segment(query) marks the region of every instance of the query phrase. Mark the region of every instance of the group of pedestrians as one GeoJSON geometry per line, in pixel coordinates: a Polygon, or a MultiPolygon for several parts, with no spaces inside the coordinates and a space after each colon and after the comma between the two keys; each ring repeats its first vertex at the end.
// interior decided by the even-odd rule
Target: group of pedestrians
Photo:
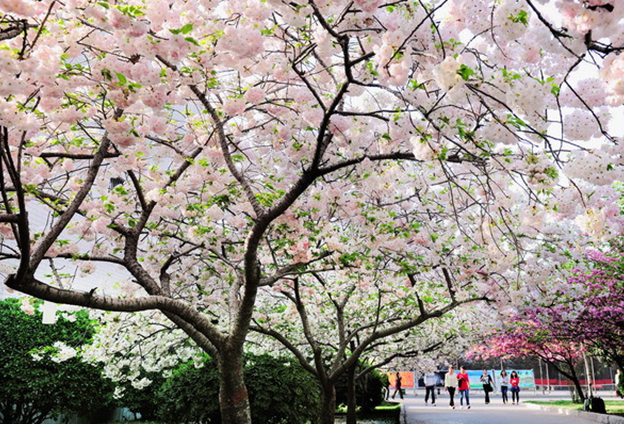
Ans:
{"type": "MultiPolygon", "coordinates": [[[[449,394],[450,401],[448,406],[455,410],[455,403],[454,399],[456,390],[459,392],[461,409],[464,409],[464,401],[467,409],[470,409],[470,384],[469,377],[464,367],[460,367],[460,372],[456,374],[452,366],[450,366],[445,378],[444,388],[449,394]]],[[[516,371],[513,371],[509,377],[504,369],[500,375],[500,386],[503,403],[508,403],[508,391],[512,392],[512,404],[519,404],[520,379],[516,371]]],[[[490,404],[490,393],[495,391],[494,381],[487,371],[483,369],[483,373],[480,379],[485,395],[485,403],[490,404]]]]}
{"type": "MultiPolygon", "coordinates": [[[[460,408],[464,409],[464,402],[466,409],[470,409],[470,383],[468,374],[464,367],[460,367],[460,371],[456,374],[453,366],[450,366],[444,380],[444,388],[448,392],[450,400],[449,407],[455,410],[455,396],[457,391],[459,395],[460,408]]],[[[504,369],[500,374],[500,387],[503,403],[505,404],[509,403],[508,392],[512,393],[512,405],[519,405],[520,379],[516,371],[512,371],[510,376],[504,369]]],[[[428,404],[430,398],[432,406],[436,405],[436,394],[437,375],[433,372],[429,372],[424,375],[425,392],[425,403],[428,404]]],[[[495,386],[494,381],[487,371],[484,369],[480,379],[485,395],[485,403],[490,404],[490,393],[495,392],[495,386]]],[[[402,379],[398,371],[395,376],[395,390],[392,396],[393,400],[398,393],[403,400],[402,379]]]]}
{"type": "MultiPolygon", "coordinates": [[[[437,380],[437,375],[433,372],[428,372],[424,377],[425,389],[426,387],[425,401],[427,404],[430,397],[431,396],[432,405],[436,406],[435,405],[435,391],[437,380]]],[[[398,393],[400,397],[403,400],[402,378],[399,372],[396,372],[395,377],[394,387],[395,389],[392,395],[393,400],[398,393]]]]}
{"type": "MultiPolygon", "coordinates": [[[[503,403],[505,404],[509,402],[508,391],[511,391],[512,395],[512,404],[519,404],[519,398],[520,386],[519,388],[520,379],[516,371],[512,371],[511,376],[508,376],[505,370],[503,370],[500,375],[501,379],[500,387],[503,403]]],[[[483,373],[486,373],[485,369],[483,373]]]]}

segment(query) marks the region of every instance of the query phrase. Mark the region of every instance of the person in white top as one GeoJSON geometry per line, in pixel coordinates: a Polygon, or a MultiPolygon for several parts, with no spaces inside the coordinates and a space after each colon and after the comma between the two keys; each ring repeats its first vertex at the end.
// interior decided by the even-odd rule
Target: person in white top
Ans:
{"type": "Polygon", "coordinates": [[[500,374],[501,379],[500,386],[503,403],[506,404],[508,401],[508,390],[510,382],[509,377],[505,370],[502,370],[500,374]]]}
{"type": "Polygon", "coordinates": [[[425,403],[428,404],[429,394],[431,394],[432,406],[435,406],[435,388],[437,381],[437,375],[433,372],[427,372],[424,377],[424,382],[426,391],[425,398],[425,403]]]}
{"type": "Polygon", "coordinates": [[[457,377],[454,371],[453,366],[449,366],[448,372],[445,376],[445,380],[444,385],[445,389],[449,394],[450,399],[449,406],[450,408],[455,409],[454,399],[455,393],[458,383],[457,377]]]}

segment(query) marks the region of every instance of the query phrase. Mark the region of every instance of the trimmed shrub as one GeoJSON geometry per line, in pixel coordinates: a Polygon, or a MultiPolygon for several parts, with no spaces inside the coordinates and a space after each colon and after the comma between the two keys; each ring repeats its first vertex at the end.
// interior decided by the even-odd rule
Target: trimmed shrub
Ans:
{"type": "MultiPolygon", "coordinates": [[[[300,366],[294,359],[264,355],[257,356],[247,355],[245,366],[245,379],[248,389],[253,423],[270,424],[293,423],[313,423],[317,418],[320,405],[320,389],[314,377],[300,366]]],[[[218,399],[219,383],[216,366],[210,358],[206,357],[202,368],[198,368],[191,362],[180,365],[158,390],[158,419],[171,424],[192,422],[200,424],[220,422],[220,416],[218,399]]]]}
{"type": "Polygon", "coordinates": [[[220,423],[220,416],[218,396],[219,388],[219,380],[216,366],[210,358],[206,356],[202,368],[197,368],[192,361],[179,365],[173,372],[172,376],[165,381],[158,392],[158,409],[157,418],[166,423],[187,423],[191,422],[200,424],[211,423],[220,423]]]}
{"type": "Polygon", "coordinates": [[[276,424],[283,423],[313,423],[319,417],[321,393],[317,380],[312,374],[302,368],[298,361],[288,358],[263,355],[247,357],[245,369],[245,377],[250,397],[252,421],[256,423],[276,424]]]}
{"type": "MultiPolygon", "coordinates": [[[[356,382],[356,405],[360,408],[362,412],[369,412],[373,410],[384,401],[384,391],[388,384],[387,376],[383,373],[375,369],[360,378],[356,382]]],[[[345,373],[336,385],[336,401],[338,405],[342,404],[346,405],[347,401],[348,385],[347,376],[345,373]]],[[[361,364],[358,367],[358,373],[365,366],[361,364]]]]}

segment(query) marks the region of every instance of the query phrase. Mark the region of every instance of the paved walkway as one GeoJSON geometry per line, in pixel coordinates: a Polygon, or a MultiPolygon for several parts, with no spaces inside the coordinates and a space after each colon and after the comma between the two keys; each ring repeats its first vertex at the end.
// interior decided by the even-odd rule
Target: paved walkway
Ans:
{"type": "MultiPolygon", "coordinates": [[[[448,407],[449,399],[445,392],[436,400],[437,406],[425,405],[423,395],[419,392],[416,397],[410,392],[403,401],[403,424],[534,424],[595,424],[595,422],[580,417],[564,415],[552,412],[535,409],[530,409],[522,405],[503,404],[499,395],[493,397],[491,404],[485,405],[483,393],[471,392],[471,410],[460,409],[458,399],[456,399],[456,410],[448,407]]],[[[560,396],[540,396],[536,395],[524,396],[525,400],[550,400],[569,397],[565,392],[560,396]]]]}

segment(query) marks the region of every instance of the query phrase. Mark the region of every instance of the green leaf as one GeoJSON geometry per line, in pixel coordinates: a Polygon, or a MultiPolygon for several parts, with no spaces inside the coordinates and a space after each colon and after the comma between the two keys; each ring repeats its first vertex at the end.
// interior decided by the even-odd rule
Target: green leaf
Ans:
{"type": "Polygon", "coordinates": [[[409,81],[409,87],[414,91],[418,89],[425,89],[425,87],[424,83],[419,83],[417,80],[413,79],[409,81]]]}
{"type": "Polygon", "coordinates": [[[182,34],[186,35],[186,34],[190,33],[193,29],[193,25],[191,24],[187,24],[182,27],[183,28],[177,29],[169,29],[170,32],[175,35],[182,34]]]}
{"type": "Polygon", "coordinates": [[[509,14],[508,19],[515,23],[521,23],[526,26],[528,25],[528,14],[525,10],[520,10],[517,15],[513,15],[509,14]]]}
{"type": "Polygon", "coordinates": [[[185,40],[197,46],[200,46],[199,42],[192,37],[186,37],[185,40]]]}
{"type": "Polygon", "coordinates": [[[122,85],[126,85],[127,83],[127,81],[126,77],[122,74],[117,72],[115,73],[119,81],[122,85]]]}
{"type": "Polygon", "coordinates": [[[180,30],[182,34],[186,34],[190,33],[193,29],[193,25],[191,24],[185,24],[180,30]]]}
{"type": "Polygon", "coordinates": [[[475,75],[475,72],[469,67],[464,64],[462,64],[459,69],[458,68],[457,74],[461,76],[464,81],[468,81],[470,77],[470,76],[475,75]]]}

